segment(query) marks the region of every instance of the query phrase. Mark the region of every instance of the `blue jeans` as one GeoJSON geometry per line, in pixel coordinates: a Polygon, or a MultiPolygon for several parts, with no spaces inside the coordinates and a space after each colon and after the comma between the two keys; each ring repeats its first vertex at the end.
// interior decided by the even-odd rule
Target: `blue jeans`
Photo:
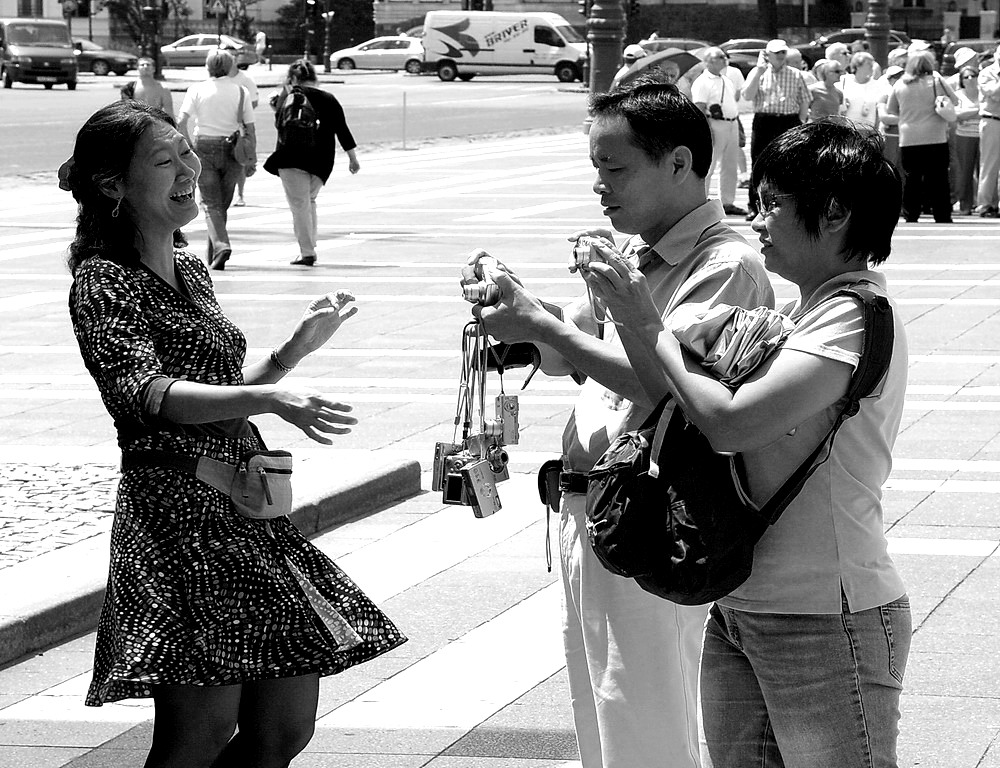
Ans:
{"type": "Polygon", "coordinates": [[[233,159],[230,145],[225,137],[199,136],[195,142],[195,150],[202,164],[202,171],[198,181],[198,186],[206,219],[207,232],[212,253],[232,252],[227,227],[228,210],[232,203],[237,181],[242,173],[242,167],[233,159]]]}
{"type": "Polygon", "coordinates": [[[853,614],[845,606],[842,614],[770,614],[739,611],[714,605],[708,619],[702,657],[701,692],[704,732],[709,759],[704,765],[721,768],[895,768],[900,695],[912,630],[908,597],[897,601],[853,614]]]}

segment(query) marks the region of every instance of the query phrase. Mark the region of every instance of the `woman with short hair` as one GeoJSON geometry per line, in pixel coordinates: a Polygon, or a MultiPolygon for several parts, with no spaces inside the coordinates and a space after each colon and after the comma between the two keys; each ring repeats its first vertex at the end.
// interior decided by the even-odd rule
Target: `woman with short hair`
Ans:
{"type": "Polygon", "coordinates": [[[808,86],[810,97],[809,119],[813,121],[840,114],[842,110],[844,97],[838,86],[845,69],[838,61],[828,59],[820,59],[813,67],[812,72],[818,81],[808,86]]]}
{"type": "Polygon", "coordinates": [[[906,590],[887,550],[881,498],[903,412],[908,362],[904,321],[887,293],[885,276],[873,269],[888,257],[901,206],[899,172],[883,157],[881,137],[873,130],[832,117],[788,130],[763,149],[752,170],[761,206],[751,228],[759,235],[766,268],[796,285],[799,296],[782,310],[795,324],[784,344],[734,391],[688,357],[653,305],[644,275],[610,249],[601,247],[604,260],[592,260],[584,279],[606,304],[646,395],[655,403],[669,394],[716,450],[742,453],[753,501],[763,505],[825,437],[841,412],[853,376],[867,347],[863,309],[853,296],[837,295],[841,288],[858,285],[884,297],[892,308],[894,333],[888,370],[877,393],[861,401],[858,413],[841,424],[828,455],[757,544],[750,578],[711,607],[703,643],[700,690],[705,740],[713,768],[755,768],[765,764],[817,768],[895,768],[901,690],[913,628],[906,590]]]}

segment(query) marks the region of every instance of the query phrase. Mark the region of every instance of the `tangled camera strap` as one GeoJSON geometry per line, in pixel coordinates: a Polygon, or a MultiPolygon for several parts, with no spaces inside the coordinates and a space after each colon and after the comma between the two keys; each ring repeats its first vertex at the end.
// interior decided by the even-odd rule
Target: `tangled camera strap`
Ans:
{"type": "Polygon", "coordinates": [[[486,433],[486,378],[488,358],[492,357],[499,377],[501,395],[505,394],[503,382],[504,360],[507,354],[506,348],[498,355],[496,349],[489,345],[487,332],[481,320],[472,320],[463,328],[462,345],[462,362],[455,416],[453,440],[457,440],[459,425],[462,429],[462,441],[468,440],[473,434],[473,423],[477,424],[479,433],[486,433]],[[473,421],[478,414],[478,421],[473,421]]]}

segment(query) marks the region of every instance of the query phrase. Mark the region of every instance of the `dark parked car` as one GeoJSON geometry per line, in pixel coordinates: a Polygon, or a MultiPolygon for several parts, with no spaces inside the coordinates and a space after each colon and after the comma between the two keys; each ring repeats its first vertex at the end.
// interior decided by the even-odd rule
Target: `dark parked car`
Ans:
{"type": "Polygon", "coordinates": [[[1000,40],[991,38],[984,39],[964,39],[955,41],[949,44],[945,49],[941,66],[941,72],[945,75],[951,75],[955,73],[955,65],[954,52],[960,48],[967,47],[979,53],[977,64],[979,68],[992,59],[1000,40]]]}
{"type": "Polygon", "coordinates": [[[137,67],[137,56],[127,52],[116,50],[106,49],[86,39],[75,39],[74,44],[77,54],[77,62],[80,71],[89,71],[96,75],[104,76],[112,72],[120,76],[137,67]]]}
{"type": "MultiPolygon", "coordinates": [[[[845,28],[827,35],[821,36],[812,42],[807,44],[793,46],[801,51],[805,63],[811,67],[815,62],[824,57],[826,47],[834,43],[843,43],[849,46],[855,42],[865,40],[866,33],[864,28],[845,28]]],[[[889,50],[899,47],[907,47],[912,41],[906,33],[896,30],[889,30],[889,50]]]]}

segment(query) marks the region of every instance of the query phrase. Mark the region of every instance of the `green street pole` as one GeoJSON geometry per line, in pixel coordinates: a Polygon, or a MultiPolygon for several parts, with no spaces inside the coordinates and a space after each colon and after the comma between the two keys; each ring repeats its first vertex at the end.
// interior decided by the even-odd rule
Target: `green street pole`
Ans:
{"type": "Polygon", "coordinates": [[[887,66],[889,32],[890,26],[890,19],[886,0],[869,0],[868,11],[865,24],[865,37],[869,44],[871,54],[883,69],[887,66]]]}

